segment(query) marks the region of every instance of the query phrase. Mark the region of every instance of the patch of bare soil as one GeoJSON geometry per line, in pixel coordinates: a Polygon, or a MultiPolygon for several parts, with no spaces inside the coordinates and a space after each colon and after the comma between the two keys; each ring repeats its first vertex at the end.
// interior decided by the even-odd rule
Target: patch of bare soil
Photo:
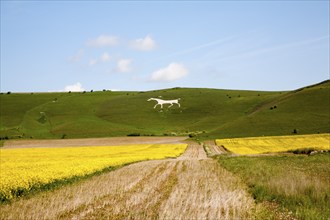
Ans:
{"type": "Polygon", "coordinates": [[[28,148],[49,147],[68,147],[91,146],[116,146],[121,145],[144,144],[155,144],[176,143],[180,143],[188,137],[111,137],[109,138],[97,138],[75,139],[61,139],[39,140],[9,140],[4,143],[3,149],[12,148],[28,148]]]}
{"type": "Polygon", "coordinates": [[[266,219],[283,220],[297,220],[297,219],[293,214],[293,212],[283,208],[281,208],[279,204],[275,202],[274,202],[265,201],[257,205],[257,212],[259,215],[261,220],[262,219],[266,219]]]}

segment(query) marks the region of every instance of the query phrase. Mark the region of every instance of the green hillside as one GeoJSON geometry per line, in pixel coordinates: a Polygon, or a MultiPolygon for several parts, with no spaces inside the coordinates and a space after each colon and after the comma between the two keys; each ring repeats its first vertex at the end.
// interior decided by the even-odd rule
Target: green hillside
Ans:
{"type": "Polygon", "coordinates": [[[210,139],[226,137],[234,137],[291,134],[295,128],[299,134],[318,133],[330,132],[329,124],[330,116],[330,81],[328,80],[319,84],[294,91],[284,92],[270,92],[208,89],[178,88],[144,92],[113,92],[109,91],[78,93],[45,93],[23,94],[0,94],[0,138],[67,138],[90,137],[123,136],[137,134],[144,135],[186,135],[194,133],[203,139],[210,139]],[[169,110],[165,104],[163,111],[159,106],[154,110],[155,101],[146,101],[152,97],[166,99],[175,99],[180,98],[181,109],[175,105],[169,110]]]}

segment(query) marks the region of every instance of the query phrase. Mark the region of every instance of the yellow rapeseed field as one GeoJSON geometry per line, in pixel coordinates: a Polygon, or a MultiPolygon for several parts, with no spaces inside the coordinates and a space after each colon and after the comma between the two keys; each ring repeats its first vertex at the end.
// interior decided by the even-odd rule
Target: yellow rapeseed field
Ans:
{"type": "Polygon", "coordinates": [[[312,148],[322,150],[330,150],[330,134],[314,134],[312,135],[303,135],[281,136],[253,137],[249,138],[243,138],[221,139],[217,139],[216,142],[218,146],[223,146],[232,153],[244,155],[253,154],[269,153],[276,152],[284,152],[290,150],[309,148],[312,148]]]}
{"type": "Polygon", "coordinates": [[[31,148],[9,149],[0,149],[0,163],[1,167],[0,178],[0,200],[9,200],[16,196],[19,196],[19,192],[27,192],[32,188],[36,188],[55,181],[68,179],[74,177],[81,177],[104,169],[109,167],[113,167],[144,160],[148,160],[161,159],[171,157],[176,157],[183,153],[188,145],[184,144],[144,144],[143,145],[113,146],[70,147],[56,148],[31,148]]]}

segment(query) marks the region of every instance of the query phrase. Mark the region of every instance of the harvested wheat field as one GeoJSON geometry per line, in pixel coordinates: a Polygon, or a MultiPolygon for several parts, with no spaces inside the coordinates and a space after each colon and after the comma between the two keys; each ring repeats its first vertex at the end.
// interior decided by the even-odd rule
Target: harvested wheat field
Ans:
{"type": "Polygon", "coordinates": [[[176,159],[157,160],[140,162],[126,166],[117,170],[87,179],[72,185],[68,185],[58,189],[39,193],[29,198],[15,200],[8,204],[1,205],[1,219],[239,219],[245,219],[254,215],[255,203],[238,178],[219,166],[216,161],[207,158],[202,146],[190,143],[185,153],[176,159]]]}

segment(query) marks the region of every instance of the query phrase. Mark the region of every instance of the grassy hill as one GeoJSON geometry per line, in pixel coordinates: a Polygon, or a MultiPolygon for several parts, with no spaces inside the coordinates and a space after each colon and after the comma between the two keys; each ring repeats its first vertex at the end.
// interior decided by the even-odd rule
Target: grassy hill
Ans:
{"type": "Polygon", "coordinates": [[[321,83],[293,91],[283,92],[270,92],[208,89],[178,88],[144,92],[116,92],[106,91],[100,92],[70,93],[0,94],[0,138],[70,138],[91,137],[122,136],[138,134],[143,135],[185,135],[193,133],[198,134],[199,138],[208,139],[231,137],[257,136],[268,135],[291,135],[295,128],[298,134],[325,133],[330,133],[330,80],[321,83]],[[152,97],[160,97],[164,99],[173,99],[180,98],[181,109],[175,105],[169,109],[165,105],[163,111],[158,107],[154,109],[155,101],[146,101],[152,97]]]}

